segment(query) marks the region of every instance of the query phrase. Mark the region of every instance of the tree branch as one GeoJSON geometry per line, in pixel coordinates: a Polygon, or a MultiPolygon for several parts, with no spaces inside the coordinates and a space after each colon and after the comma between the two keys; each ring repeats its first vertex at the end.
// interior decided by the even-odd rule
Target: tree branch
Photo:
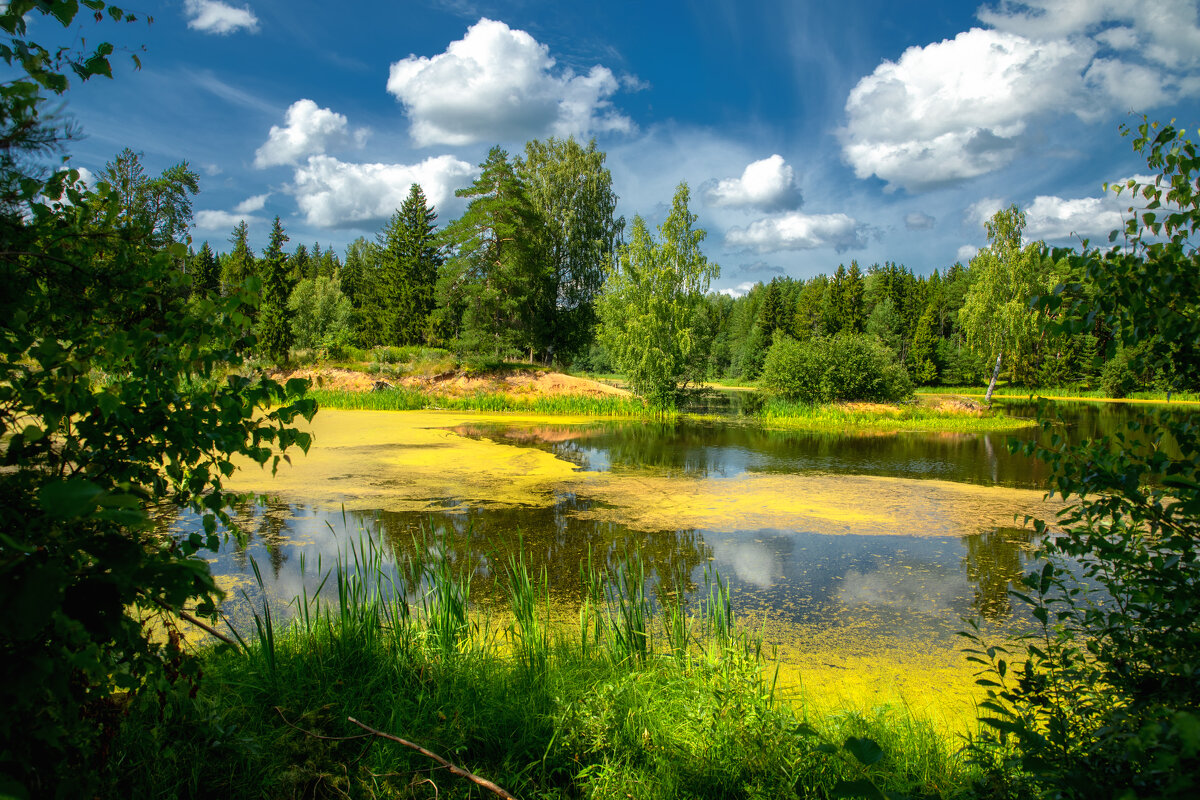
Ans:
{"type": "Polygon", "coordinates": [[[493,782],[478,776],[449,762],[430,751],[416,744],[388,733],[374,729],[352,717],[348,717],[348,721],[376,736],[393,741],[418,752],[436,761],[454,774],[464,777],[482,787],[507,800],[517,800],[517,798],[493,782]]]}

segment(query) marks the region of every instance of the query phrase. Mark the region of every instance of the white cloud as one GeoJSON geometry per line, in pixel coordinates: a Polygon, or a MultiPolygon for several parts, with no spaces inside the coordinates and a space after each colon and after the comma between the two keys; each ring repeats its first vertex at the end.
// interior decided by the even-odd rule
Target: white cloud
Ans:
{"type": "Polygon", "coordinates": [[[1055,196],[1037,196],[1025,212],[1027,223],[1025,234],[1026,240],[1059,240],[1078,237],[1095,239],[1100,238],[1105,239],[1110,232],[1117,229],[1123,229],[1124,221],[1119,202],[1112,195],[1101,198],[1097,197],[1065,199],[1055,196]]]}
{"type": "Polygon", "coordinates": [[[756,282],[748,282],[739,283],[736,287],[720,289],[719,292],[733,298],[741,297],[747,294],[756,284],[756,282]]]}
{"type": "Polygon", "coordinates": [[[401,206],[413,183],[419,183],[430,203],[440,207],[453,198],[454,190],[468,183],[475,170],[471,165],[449,155],[433,156],[415,165],[372,163],[347,163],[326,155],[309,156],[306,166],[297,167],[290,191],[294,194],[308,224],[320,227],[373,227],[387,219],[401,206]]]}
{"type": "Polygon", "coordinates": [[[986,222],[990,220],[995,213],[1006,208],[1008,204],[1001,198],[994,197],[984,197],[969,206],[964,214],[964,220],[978,230],[983,230],[986,222]]]}
{"type": "Polygon", "coordinates": [[[765,159],[755,161],[746,166],[740,178],[721,179],[705,191],[707,202],[713,206],[750,207],[766,211],[774,211],[797,208],[802,201],[795,183],[794,169],[779,155],[775,154],[765,159]]]}
{"type": "Polygon", "coordinates": [[[257,32],[259,21],[249,7],[235,7],[219,0],[184,0],[185,13],[188,19],[188,27],[205,33],[228,34],[243,29],[252,32],[257,32]]]}
{"type": "Polygon", "coordinates": [[[1143,65],[1125,62],[1118,59],[1095,59],[1084,76],[1086,85],[1097,93],[1112,99],[1113,103],[1127,110],[1151,108],[1167,103],[1173,98],[1174,93],[1168,90],[1166,78],[1161,72],[1143,65]]]}
{"type": "Polygon", "coordinates": [[[235,206],[235,212],[242,214],[249,214],[262,209],[270,195],[269,191],[268,193],[252,196],[235,206]]]}
{"type": "Polygon", "coordinates": [[[936,222],[936,218],[930,215],[918,211],[909,213],[905,217],[905,227],[909,230],[928,230],[933,228],[936,222]]]}
{"type": "Polygon", "coordinates": [[[196,229],[201,230],[230,230],[243,221],[250,225],[262,222],[262,219],[246,213],[234,213],[218,210],[200,210],[195,213],[193,222],[196,229]]]}
{"type": "Polygon", "coordinates": [[[97,182],[96,175],[92,171],[85,167],[77,167],[76,169],[79,174],[79,181],[85,185],[89,189],[95,186],[97,182]]]}
{"type": "Polygon", "coordinates": [[[482,18],[459,40],[452,42],[445,52],[429,58],[411,55],[392,64],[386,89],[402,102],[411,122],[410,133],[415,143],[422,146],[436,144],[463,145],[481,141],[515,141],[548,134],[566,136],[610,131],[629,132],[634,127],[630,119],[613,109],[609,99],[622,85],[607,67],[596,65],[587,74],[578,75],[568,68],[554,75],[555,62],[547,48],[525,31],[510,29],[505,23],[482,18]]]}
{"type": "Polygon", "coordinates": [[[749,249],[762,253],[790,250],[803,250],[831,247],[839,252],[865,246],[858,222],[843,213],[816,215],[811,215],[798,212],[791,212],[758,220],[744,228],[734,227],[727,232],[725,240],[727,245],[749,249]]]}
{"type": "Polygon", "coordinates": [[[969,263],[972,258],[979,252],[979,247],[972,245],[964,245],[958,248],[956,256],[956,261],[965,265],[969,263]]]}
{"type": "Polygon", "coordinates": [[[1089,63],[1096,45],[1062,40],[1034,42],[1014,34],[974,28],[950,40],[908,49],[897,62],[885,61],[853,88],[846,102],[847,124],[841,132],[844,155],[860,179],[874,175],[888,182],[888,189],[900,187],[915,191],[978,176],[1010,163],[1031,116],[1072,107],[1082,116],[1090,112],[1078,102],[1082,89],[1082,73],[1089,63]]]}
{"type": "Polygon", "coordinates": [[[293,103],[285,113],[285,126],[271,126],[267,141],[256,151],[255,166],[261,168],[286,164],[295,164],[305,156],[323,153],[329,148],[342,146],[351,143],[361,144],[367,133],[363,128],[351,133],[346,117],[327,108],[321,108],[312,100],[302,99],[293,103]]]}
{"type": "Polygon", "coordinates": [[[1139,49],[1147,58],[1171,69],[1200,65],[1200,13],[1194,0],[1023,0],[1019,3],[1002,0],[997,8],[981,7],[978,14],[981,21],[998,29],[1033,38],[1078,36],[1096,33],[1096,38],[1115,50],[1139,49]],[[1126,23],[1115,28],[1096,31],[1114,22],[1126,23]]]}

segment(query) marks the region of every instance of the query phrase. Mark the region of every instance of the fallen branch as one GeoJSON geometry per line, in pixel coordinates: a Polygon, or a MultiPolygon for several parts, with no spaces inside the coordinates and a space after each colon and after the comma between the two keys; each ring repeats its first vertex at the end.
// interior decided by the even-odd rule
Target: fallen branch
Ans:
{"type": "Polygon", "coordinates": [[[212,627],[201,621],[182,609],[176,610],[164,601],[158,598],[151,597],[150,599],[168,612],[176,614],[184,620],[196,626],[225,643],[230,645],[236,649],[239,649],[239,645],[236,641],[221,633],[212,627]]]}
{"type": "Polygon", "coordinates": [[[507,800],[518,800],[514,796],[498,785],[457,766],[449,762],[432,752],[414,743],[388,733],[373,728],[352,717],[348,717],[348,721],[376,736],[393,741],[418,752],[436,761],[454,774],[464,777],[482,787],[507,800]]]}

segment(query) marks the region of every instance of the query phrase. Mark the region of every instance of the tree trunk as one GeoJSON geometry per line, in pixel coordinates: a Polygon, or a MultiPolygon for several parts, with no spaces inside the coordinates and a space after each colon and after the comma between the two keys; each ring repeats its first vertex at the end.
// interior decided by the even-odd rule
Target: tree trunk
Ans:
{"type": "Polygon", "coordinates": [[[990,406],[993,393],[998,377],[1000,369],[1002,356],[1002,351],[997,357],[993,372],[985,397],[985,404],[990,406]]]}

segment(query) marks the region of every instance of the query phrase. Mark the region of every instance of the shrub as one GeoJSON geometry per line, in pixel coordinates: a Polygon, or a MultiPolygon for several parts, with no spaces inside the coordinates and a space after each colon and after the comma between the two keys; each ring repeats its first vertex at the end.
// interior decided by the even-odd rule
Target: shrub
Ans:
{"type": "Polygon", "coordinates": [[[817,403],[850,400],[893,402],[907,398],[912,392],[912,382],[903,367],[896,362],[894,354],[874,337],[860,334],[840,334],[834,337],[817,337],[803,344],[785,336],[778,336],[766,356],[761,383],[764,389],[786,399],[809,403],[817,403]]]}

